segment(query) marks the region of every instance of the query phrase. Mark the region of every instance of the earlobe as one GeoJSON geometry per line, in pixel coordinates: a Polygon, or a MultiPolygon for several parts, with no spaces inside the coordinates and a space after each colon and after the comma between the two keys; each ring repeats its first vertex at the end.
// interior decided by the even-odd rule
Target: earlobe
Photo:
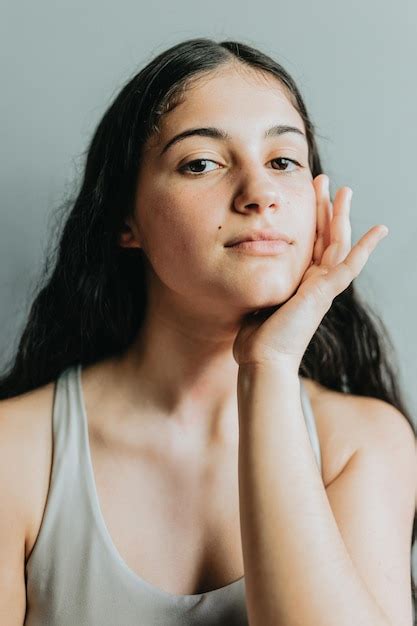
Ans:
{"type": "Polygon", "coordinates": [[[119,236],[119,244],[121,247],[132,248],[142,248],[138,242],[135,237],[134,233],[132,231],[131,227],[125,224],[122,231],[119,236]]]}

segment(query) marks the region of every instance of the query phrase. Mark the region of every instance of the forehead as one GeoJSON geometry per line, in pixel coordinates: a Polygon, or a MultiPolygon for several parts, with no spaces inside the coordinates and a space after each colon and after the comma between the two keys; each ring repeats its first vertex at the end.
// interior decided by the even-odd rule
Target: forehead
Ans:
{"type": "Polygon", "coordinates": [[[263,129],[267,124],[278,123],[294,125],[303,130],[304,126],[302,118],[291,102],[285,88],[277,78],[265,72],[235,64],[231,64],[204,75],[198,77],[186,88],[179,104],[171,111],[162,116],[160,127],[161,140],[166,139],[174,130],[179,132],[185,127],[197,125],[219,125],[233,132],[233,128],[263,129]]]}

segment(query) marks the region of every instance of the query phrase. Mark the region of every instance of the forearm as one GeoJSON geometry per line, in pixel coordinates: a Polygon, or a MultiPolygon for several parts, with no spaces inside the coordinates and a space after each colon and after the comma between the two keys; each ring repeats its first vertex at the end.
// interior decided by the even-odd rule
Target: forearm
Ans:
{"type": "Polygon", "coordinates": [[[349,556],[331,509],[310,442],[302,410],[299,379],[297,375],[277,366],[266,367],[240,366],[238,380],[239,436],[239,490],[241,527],[248,615],[251,626],[360,626],[389,626],[388,622],[362,582],[349,556]]]}

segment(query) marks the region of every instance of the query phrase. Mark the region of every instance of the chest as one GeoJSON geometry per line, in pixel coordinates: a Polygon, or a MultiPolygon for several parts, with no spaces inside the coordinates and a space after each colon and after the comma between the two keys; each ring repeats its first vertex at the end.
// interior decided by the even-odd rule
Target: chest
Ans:
{"type": "Polygon", "coordinates": [[[160,589],[172,594],[192,594],[219,588],[243,576],[243,560],[240,535],[237,458],[214,458],[203,466],[200,459],[191,457],[185,465],[161,458],[161,453],[145,449],[128,451],[124,445],[105,446],[91,431],[90,436],[90,450],[95,484],[101,515],[115,548],[128,567],[141,579],[160,589]]]}

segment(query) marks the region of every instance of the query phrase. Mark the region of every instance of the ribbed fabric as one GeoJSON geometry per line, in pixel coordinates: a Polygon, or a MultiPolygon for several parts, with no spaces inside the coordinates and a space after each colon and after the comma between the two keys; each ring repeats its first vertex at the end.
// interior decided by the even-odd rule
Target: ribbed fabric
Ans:
{"type": "MultiPolygon", "coordinates": [[[[51,481],[42,523],[37,540],[26,565],[27,608],[24,626],[246,626],[248,622],[246,607],[244,577],[218,589],[199,594],[177,595],[166,592],[146,582],[127,566],[113,543],[105,524],[97,495],[89,445],[87,420],[81,382],[81,363],[63,371],[56,382],[52,417],[53,429],[53,452],[51,481]]],[[[300,377],[302,406],[313,450],[321,474],[321,454],[314,416],[308,396],[300,377]]]]}

